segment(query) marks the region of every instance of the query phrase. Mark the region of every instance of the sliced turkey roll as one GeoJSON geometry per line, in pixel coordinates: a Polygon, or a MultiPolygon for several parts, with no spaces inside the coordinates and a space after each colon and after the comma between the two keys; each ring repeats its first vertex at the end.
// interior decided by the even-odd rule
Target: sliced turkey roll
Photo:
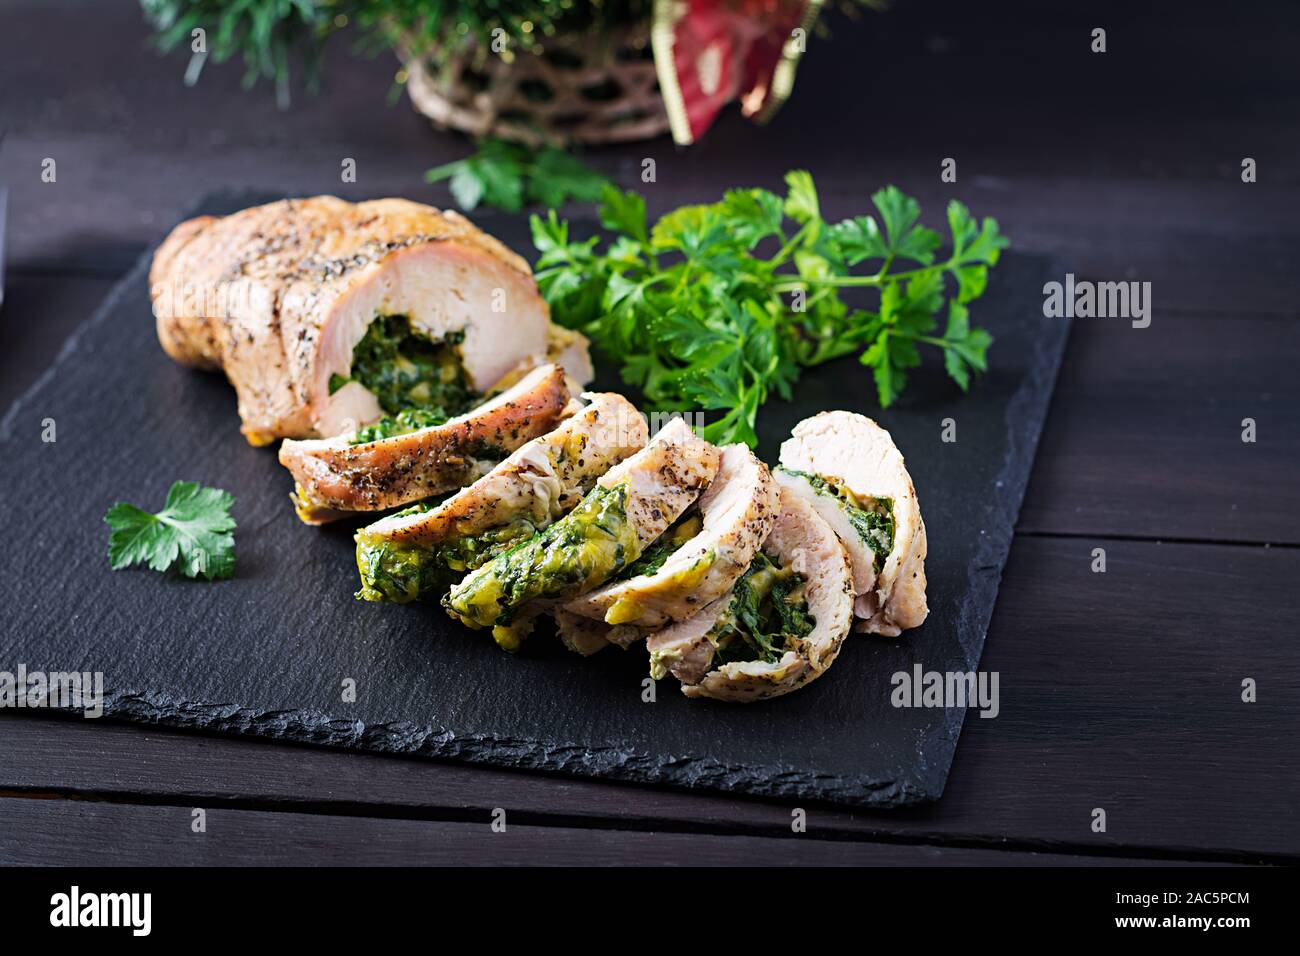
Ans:
{"type": "Polygon", "coordinates": [[[853,621],[853,583],[849,558],[837,535],[801,497],[782,495],[780,514],[761,551],[730,593],[707,605],[692,617],[648,637],[652,677],[658,679],[670,672],[679,679],[687,696],[747,702],[784,695],[816,679],[833,663],[853,621]]]}
{"type": "Polygon", "coordinates": [[[578,503],[601,475],[645,446],[649,433],[644,419],[628,400],[614,392],[585,395],[590,401],[553,430],[526,443],[480,479],[439,504],[415,507],[382,519],[357,533],[357,562],[363,584],[357,596],[366,600],[403,602],[442,592],[451,582],[483,564],[507,548],[545,528],[578,503]]]}
{"type": "Polygon", "coordinates": [[[570,375],[591,378],[584,345],[566,332],[560,345],[553,343],[548,312],[526,261],[459,215],[398,198],[355,203],[325,196],[276,202],[223,217],[202,217],[179,224],[156,251],[149,278],[160,344],[179,363],[222,369],[236,389],[243,432],[253,444],[267,444],[279,437],[302,438],[340,434],[411,407],[438,408],[450,415],[462,413],[515,367],[545,362],[548,351],[563,350],[573,364],[570,375]]]}
{"type": "Polygon", "coordinates": [[[319,524],[350,513],[390,509],[461,487],[482,476],[507,455],[525,443],[557,427],[571,398],[563,370],[554,364],[536,368],[512,388],[465,414],[435,425],[410,429],[373,440],[366,430],[334,438],[283,442],[278,460],[292,473],[296,484],[293,497],[300,519],[310,524],[319,524]]]}
{"type": "Polygon", "coordinates": [[[728,591],[746,570],[771,530],[779,512],[780,492],[765,464],[744,443],[723,447],[719,472],[687,519],[649,547],[617,580],[567,603],[566,610],[609,624],[653,628],[684,619],[728,591]]]}
{"type": "Polygon", "coordinates": [[[514,651],[528,631],[534,615],[598,586],[635,560],[693,503],[718,472],[720,454],[718,448],[696,436],[682,420],[674,419],[641,451],[616,466],[598,480],[594,489],[568,514],[524,544],[507,551],[471,573],[444,597],[443,605],[453,617],[474,628],[492,628],[494,638],[503,647],[514,651]]]}
{"type": "Polygon", "coordinates": [[[561,607],[556,607],[550,610],[556,624],[556,632],[562,643],[569,651],[587,657],[617,642],[612,638],[616,632],[625,631],[634,639],[643,638],[643,633],[632,628],[614,628],[602,622],[576,614],[561,607]]]}
{"type": "Polygon", "coordinates": [[[855,604],[859,630],[892,637],[922,624],[928,614],[924,562],[927,550],[926,533],[914,487],[903,458],[887,431],[867,417],[844,411],[823,412],[798,424],[780,450],[780,467],[774,472],[784,494],[802,496],[831,526],[844,542],[853,561],[855,604]]]}
{"type": "Polygon", "coordinates": [[[595,375],[594,368],[590,354],[590,345],[588,339],[581,333],[553,324],[548,329],[546,360],[563,367],[570,378],[580,386],[584,386],[592,381],[595,375]]]}
{"type": "Polygon", "coordinates": [[[563,645],[569,650],[582,656],[589,656],[612,645],[625,650],[645,639],[647,631],[631,625],[612,626],[603,621],[586,617],[558,606],[549,610],[556,624],[556,631],[563,645]]]}
{"type": "Polygon", "coordinates": [[[511,386],[540,364],[550,363],[558,365],[565,369],[570,390],[575,393],[580,393],[585,385],[592,381],[595,374],[590,352],[589,340],[580,333],[552,324],[548,329],[546,355],[542,362],[535,356],[528,356],[496,383],[492,391],[503,390],[511,386]]]}

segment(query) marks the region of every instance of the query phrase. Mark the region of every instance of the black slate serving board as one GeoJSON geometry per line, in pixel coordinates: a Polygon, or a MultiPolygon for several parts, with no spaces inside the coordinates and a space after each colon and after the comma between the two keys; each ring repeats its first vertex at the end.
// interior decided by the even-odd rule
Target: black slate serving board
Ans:
{"type": "MultiPolygon", "coordinates": [[[[996,336],[989,372],[963,397],[930,355],[898,407],[880,412],[868,372],[850,358],[807,374],[792,403],[772,402],[760,412],[761,456],[775,463],[779,443],[797,421],[822,409],[845,408],[871,414],[893,433],[914,478],[929,534],[929,620],[903,639],[851,638],[830,673],[798,694],[750,707],[686,700],[671,679],[658,683],[655,702],[643,702],[644,650],[608,650],[583,661],[538,633],[517,657],[452,622],[436,606],[376,606],[351,599],[356,584],[350,525],[314,530],[298,523],[288,501],[290,482],[271,449],[251,449],[238,433],[234,394],[221,377],[181,368],[166,357],[154,339],[145,257],[74,337],[54,364],[0,422],[0,482],[7,500],[0,519],[8,568],[0,578],[0,670],[103,671],[106,716],[163,725],[642,782],[889,807],[939,798],[966,713],[959,709],[897,709],[890,705],[891,675],[900,670],[966,671],[977,667],[1036,445],[1068,333],[1065,321],[1043,318],[1041,288],[1056,271],[1045,259],[1009,253],[994,273],[974,316],[996,336]],[[141,570],[109,572],[103,514],[118,499],[156,509],[177,478],[222,487],[235,494],[237,577],[211,585],[141,570]],[[940,440],[945,418],[956,420],[957,442],[940,440]],[[342,686],[349,677],[357,684],[356,702],[344,702],[342,686]],[[41,441],[45,419],[55,421],[56,441],[41,441]]],[[[481,224],[521,252],[531,249],[522,217],[482,217],[481,224]]],[[[202,211],[221,214],[251,203],[248,196],[207,200],[202,211]]],[[[615,371],[604,363],[598,386],[619,388],[615,371]]]]}

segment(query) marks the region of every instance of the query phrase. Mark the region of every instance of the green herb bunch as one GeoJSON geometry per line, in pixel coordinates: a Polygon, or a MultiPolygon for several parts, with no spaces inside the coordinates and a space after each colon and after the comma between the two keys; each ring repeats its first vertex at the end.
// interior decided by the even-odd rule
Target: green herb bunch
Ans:
{"type": "Polygon", "coordinates": [[[942,236],[919,223],[919,204],[890,185],[872,196],[877,212],[831,224],[823,219],[811,174],[796,170],[786,175],[786,197],[761,189],[732,190],[719,203],[681,207],[648,226],[643,197],[607,187],[599,217],[613,238],[570,239],[569,226],[554,213],[531,219],[533,242],[540,253],[535,274],[557,322],[588,334],[604,352],[621,362],[622,377],[664,410],[704,409],[723,413],[703,430],[710,441],[756,443],[755,416],[771,392],[789,400],[802,369],[856,352],[872,373],[881,407],[892,406],[906,384],[909,371],[922,364],[921,345],[940,349],[947,374],[965,391],[974,372],[985,372],[990,333],[969,323],[968,305],[985,291],[988,273],[1007,244],[994,219],[979,221],[956,199],[948,203],[949,252],[938,258],[942,236]],[[879,298],[874,310],[848,307],[840,290],[871,289],[879,298]]]}
{"type": "Polygon", "coordinates": [[[520,211],[526,204],[539,204],[554,208],[570,200],[597,201],[610,181],[561,148],[550,146],[536,148],[491,138],[482,142],[476,152],[469,157],[428,170],[424,179],[432,184],[447,179],[453,197],[463,209],[472,210],[481,204],[512,212],[520,211]]]}

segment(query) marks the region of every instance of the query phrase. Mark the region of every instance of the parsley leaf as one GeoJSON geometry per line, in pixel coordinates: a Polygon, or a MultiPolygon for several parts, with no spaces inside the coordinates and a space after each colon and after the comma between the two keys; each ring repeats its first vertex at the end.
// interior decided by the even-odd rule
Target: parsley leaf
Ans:
{"type": "Polygon", "coordinates": [[[992,336],[970,324],[969,304],[985,292],[989,273],[1007,242],[992,219],[977,221],[960,202],[950,202],[947,212],[951,251],[946,259],[938,258],[945,239],[921,223],[918,203],[890,185],[871,196],[876,212],[831,224],[825,221],[811,174],[798,170],[787,173],[785,197],[760,189],[732,189],[717,203],[679,207],[649,226],[643,197],[605,185],[599,216],[610,237],[571,242],[568,227],[554,212],[531,218],[534,243],[540,254],[534,274],[557,322],[588,334],[604,352],[620,361],[622,376],[664,411],[698,409],[717,413],[703,431],[711,441],[756,443],[756,413],[772,392],[788,399],[803,369],[855,352],[871,373],[882,408],[897,402],[913,370],[923,365],[922,346],[940,349],[946,374],[967,391],[975,373],[985,372],[992,336]],[[847,287],[876,293],[876,309],[850,308],[840,294],[847,287]]]}
{"type": "Polygon", "coordinates": [[[549,146],[538,149],[497,139],[486,139],[470,157],[427,170],[424,177],[429,184],[447,180],[454,199],[463,209],[472,210],[481,204],[511,212],[519,212],[526,203],[557,207],[570,200],[594,201],[600,198],[608,180],[562,149],[549,146]]]}
{"type": "Polygon", "coordinates": [[[787,174],[785,178],[788,188],[788,194],[784,204],[785,215],[799,223],[806,223],[820,219],[819,203],[811,175],[807,171],[797,170],[787,174]]]}
{"type": "Polygon", "coordinates": [[[235,565],[233,531],[237,525],[229,512],[234,498],[226,491],[178,481],[170,488],[164,510],[154,515],[133,505],[119,502],[109,509],[104,520],[112,529],[109,548],[110,567],[115,571],[140,562],[159,572],[176,566],[184,576],[192,578],[204,577],[209,581],[233,576],[235,565]]]}
{"type": "Polygon", "coordinates": [[[933,262],[934,252],[943,242],[938,233],[917,224],[920,213],[919,204],[892,185],[874,193],[872,199],[880,213],[887,239],[886,246],[888,254],[929,265],[933,262]]]}

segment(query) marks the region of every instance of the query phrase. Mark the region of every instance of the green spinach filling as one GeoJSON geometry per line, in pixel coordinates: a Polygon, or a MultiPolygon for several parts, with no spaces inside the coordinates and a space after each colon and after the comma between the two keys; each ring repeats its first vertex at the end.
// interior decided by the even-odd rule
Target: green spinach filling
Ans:
{"type": "Polygon", "coordinates": [[[722,664],[738,661],[758,661],[776,663],[790,646],[811,633],[816,623],[814,616],[810,614],[803,590],[807,578],[760,552],[734,587],[731,603],[718,619],[708,636],[716,648],[715,663],[722,664]]]}
{"type": "Polygon", "coordinates": [[[613,487],[596,487],[563,519],[499,555],[469,575],[443,598],[443,605],[459,620],[474,627],[493,627],[498,642],[507,647],[518,646],[510,632],[517,610],[535,599],[562,600],[600,585],[641,555],[640,538],[626,517],[626,482],[613,487]]]}
{"type": "Polygon", "coordinates": [[[814,474],[790,469],[782,469],[789,474],[804,478],[817,493],[836,499],[854,530],[873,552],[875,572],[879,573],[893,548],[895,533],[892,500],[887,498],[871,498],[869,507],[863,507],[864,503],[846,488],[814,474]]]}
{"type": "Polygon", "coordinates": [[[702,519],[699,513],[692,508],[675,522],[634,561],[629,564],[615,576],[615,580],[623,580],[643,575],[650,575],[659,571],[669,558],[694,537],[699,534],[702,528],[702,519]]]}
{"type": "MultiPolygon", "coordinates": [[[[404,603],[414,600],[440,597],[466,573],[480,567],[521,541],[534,535],[537,529],[532,522],[523,517],[477,534],[451,538],[432,548],[398,542],[383,538],[370,538],[362,531],[357,534],[357,562],[362,587],[354,596],[366,601],[404,603]]],[[[413,513],[411,508],[401,514],[413,513]]],[[[429,509],[416,506],[421,511],[429,509]]]]}
{"type": "Polygon", "coordinates": [[[394,416],[387,416],[357,431],[350,442],[354,445],[362,444],[409,433],[423,428],[443,424],[450,418],[439,410],[416,409],[407,409],[394,416]]]}
{"type": "Polygon", "coordinates": [[[331,394],[350,381],[356,381],[374,394],[386,417],[362,430],[353,438],[353,444],[394,436],[441,423],[472,408],[483,398],[470,385],[461,362],[459,347],[465,338],[462,331],[450,333],[440,341],[432,340],[413,329],[407,316],[382,314],[374,319],[353,351],[349,377],[332,375],[328,386],[331,394]]]}

